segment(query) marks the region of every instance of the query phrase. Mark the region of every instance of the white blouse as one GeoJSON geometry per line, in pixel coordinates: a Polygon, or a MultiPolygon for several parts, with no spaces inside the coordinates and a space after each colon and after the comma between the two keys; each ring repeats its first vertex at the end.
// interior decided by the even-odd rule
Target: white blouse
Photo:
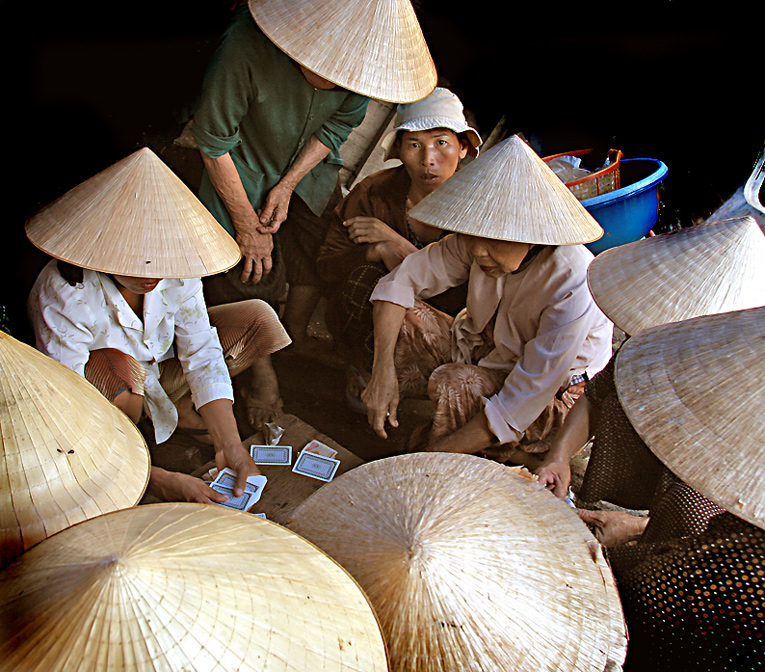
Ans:
{"type": "Polygon", "coordinates": [[[466,307],[455,319],[452,328],[452,361],[508,372],[503,388],[484,402],[484,410],[491,430],[503,444],[520,440],[526,428],[539,416],[561,387],[569,384],[573,376],[587,373],[590,378],[605,366],[611,357],[613,325],[597,307],[587,286],[587,268],[594,255],[582,245],[544,247],[518,270],[497,279],[487,276],[471,258],[461,235],[452,234],[405,258],[397,268],[380,280],[371,296],[371,301],[380,300],[411,308],[416,298],[426,299],[469,279],[466,307]],[[480,334],[495,314],[494,349],[477,363],[471,360],[473,349],[481,343],[480,334]]]}
{"type": "Polygon", "coordinates": [[[145,295],[143,322],[138,318],[107,274],[84,269],[83,283],[72,286],[61,276],[54,260],[45,266],[31,290],[28,307],[38,349],[82,375],[92,350],[113,348],[131,356],[144,365],[147,372],[145,384],[145,408],[154,425],[157,444],[167,440],[177,428],[178,415],[174,405],[159,383],[159,362],[178,356],[197,408],[222,397],[233,401],[233,390],[216,329],[210,325],[200,279],[177,279],[161,280],[157,287],[145,295]]]}

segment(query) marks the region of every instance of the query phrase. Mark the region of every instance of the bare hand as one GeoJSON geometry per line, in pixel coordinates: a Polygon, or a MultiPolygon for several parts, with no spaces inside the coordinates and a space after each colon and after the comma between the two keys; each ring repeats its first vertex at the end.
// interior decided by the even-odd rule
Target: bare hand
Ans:
{"type": "Polygon", "coordinates": [[[216,465],[219,470],[228,467],[236,472],[237,477],[234,487],[234,495],[238,497],[243,494],[247,477],[251,475],[257,475],[261,473],[242,443],[236,445],[230,445],[220,450],[216,450],[216,455],[215,459],[216,465]]]}
{"type": "Polygon", "coordinates": [[[214,490],[205,482],[201,479],[193,477],[187,474],[177,473],[175,475],[173,492],[168,493],[170,501],[181,501],[194,502],[207,504],[224,503],[228,498],[227,496],[214,490]]]}
{"type": "Polygon", "coordinates": [[[395,241],[381,241],[367,246],[366,261],[374,263],[383,263],[388,270],[390,271],[397,267],[408,255],[416,251],[415,247],[407,241],[405,245],[395,241]]]}
{"type": "Polygon", "coordinates": [[[244,266],[240,279],[242,283],[248,283],[257,284],[263,276],[268,274],[272,268],[271,254],[273,250],[273,240],[271,234],[261,234],[255,229],[237,229],[236,240],[244,258],[244,266]]]}
{"type": "Polygon", "coordinates": [[[394,365],[386,368],[381,374],[373,372],[372,376],[366,388],[362,393],[361,397],[367,407],[368,422],[380,437],[386,439],[387,435],[385,428],[386,418],[392,427],[398,427],[397,410],[399,398],[398,383],[394,365]]]}
{"type": "Polygon", "coordinates": [[[582,521],[594,528],[594,535],[603,546],[610,547],[615,547],[623,545],[640,537],[644,531],[649,521],[649,517],[638,517],[619,511],[594,511],[582,509],[577,509],[577,513],[582,521]]]}
{"type": "Polygon", "coordinates": [[[571,475],[570,464],[568,460],[556,460],[549,462],[545,461],[537,468],[532,471],[538,476],[538,482],[543,485],[552,490],[555,496],[564,499],[567,495],[571,480],[571,475]]]}
{"type": "Polygon", "coordinates": [[[365,216],[355,216],[343,222],[343,226],[347,228],[349,236],[353,242],[357,244],[374,243],[385,241],[391,241],[395,240],[408,242],[388,225],[377,218],[365,216]]]}
{"type": "Polygon", "coordinates": [[[262,234],[273,234],[277,232],[281,225],[287,218],[290,200],[293,192],[292,188],[282,182],[278,182],[270,191],[267,196],[264,204],[259,213],[259,222],[257,226],[258,232],[262,234]]]}

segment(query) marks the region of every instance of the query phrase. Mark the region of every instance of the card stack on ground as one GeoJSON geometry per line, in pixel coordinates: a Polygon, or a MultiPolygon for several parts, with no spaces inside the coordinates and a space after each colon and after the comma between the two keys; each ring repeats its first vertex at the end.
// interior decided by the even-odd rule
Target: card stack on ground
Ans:
{"type": "Polygon", "coordinates": [[[224,468],[217,475],[214,481],[210,483],[210,487],[220,493],[227,495],[229,499],[219,505],[247,512],[260,498],[267,481],[266,477],[262,475],[252,475],[248,477],[243,495],[239,497],[235,497],[233,491],[236,481],[236,475],[234,471],[228,468],[224,468]]]}
{"type": "Polygon", "coordinates": [[[292,464],[292,446],[266,445],[250,445],[250,451],[253,461],[258,465],[271,465],[280,466],[278,465],[288,466],[292,464]]]}
{"type": "Polygon", "coordinates": [[[334,477],[340,464],[340,460],[334,459],[338,452],[327,445],[315,440],[311,440],[303,449],[300,453],[292,470],[293,472],[327,482],[331,481],[334,477]]]}

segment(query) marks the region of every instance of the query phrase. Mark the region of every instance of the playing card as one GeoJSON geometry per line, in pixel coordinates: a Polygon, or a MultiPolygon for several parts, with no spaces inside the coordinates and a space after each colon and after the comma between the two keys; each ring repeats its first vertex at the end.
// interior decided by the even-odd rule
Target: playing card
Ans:
{"type": "Polygon", "coordinates": [[[303,450],[330,458],[335,458],[337,454],[337,451],[323,443],[322,443],[317,440],[313,440],[304,446],[303,450]]]}
{"type": "Polygon", "coordinates": [[[264,513],[254,513],[253,515],[260,518],[265,519],[267,519],[266,514],[264,513]]]}
{"type": "Polygon", "coordinates": [[[254,462],[260,465],[291,465],[292,461],[292,446],[250,445],[250,452],[254,462]]]}
{"type": "Polygon", "coordinates": [[[292,470],[293,472],[328,482],[332,480],[335,475],[340,464],[339,460],[303,450],[299,455],[292,470]]]}
{"type": "Polygon", "coordinates": [[[230,497],[227,501],[220,505],[241,510],[246,511],[259,500],[263,490],[267,482],[267,478],[262,475],[252,475],[248,477],[243,495],[239,497],[234,496],[233,491],[236,481],[236,474],[230,468],[224,468],[217,476],[215,480],[210,485],[211,488],[230,497]]]}

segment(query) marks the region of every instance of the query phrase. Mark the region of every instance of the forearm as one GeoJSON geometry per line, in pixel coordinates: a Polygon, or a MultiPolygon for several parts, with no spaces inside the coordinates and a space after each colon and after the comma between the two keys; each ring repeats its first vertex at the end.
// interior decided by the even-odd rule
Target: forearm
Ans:
{"type": "Polygon", "coordinates": [[[150,477],[146,493],[163,501],[176,501],[178,490],[177,478],[178,474],[175,472],[171,472],[158,467],[152,466],[150,472],[150,477]]]}
{"type": "Polygon", "coordinates": [[[497,439],[489,428],[485,414],[481,410],[469,421],[463,426],[447,436],[428,447],[427,451],[438,452],[448,452],[474,454],[496,443],[497,439]]]}
{"type": "Polygon", "coordinates": [[[373,377],[377,369],[390,367],[394,365],[394,353],[400,330],[404,320],[406,308],[397,304],[386,301],[374,301],[373,313],[374,333],[374,355],[372,371],[373,377]]]}
{"type": "Polygon", "coordinates": [[[330,148],[325,146],[314,134],[306,143],[301,150],[293,163],[281,179],[280,184],[294,190],[298,183],[317,165],[331,152],[330,148]]]}
{"type": "Polygon", "coordinates": [[[209,175],[212,184],[230,215],[234,226],[238,233],[253,230],[259,221],[257,215],[251,204],[230,154],[226,153],[217,158],[212,158],[204,152],[200,152],[205,167],[209,175]]]}
{"type": "Polygon", "coordinates": [[[200,406],[198,410],[208,430],[216,451],[219,452],[228,447],[237,447],[241,445],[241,440],[233,412],[233,403],[227,399],[217,399],[200,406]]]}
{"type": "Polygon", "coordinates": [[[590,437],[590,420],[593,409],[592,405],[587,396],[583,393],[572,407],[559,431],[555,433],[551,443],[551,447],[545,459],[545,463],[550,463],[556,461],[563,461],[568,462],[586,443],[590,437]]]}

